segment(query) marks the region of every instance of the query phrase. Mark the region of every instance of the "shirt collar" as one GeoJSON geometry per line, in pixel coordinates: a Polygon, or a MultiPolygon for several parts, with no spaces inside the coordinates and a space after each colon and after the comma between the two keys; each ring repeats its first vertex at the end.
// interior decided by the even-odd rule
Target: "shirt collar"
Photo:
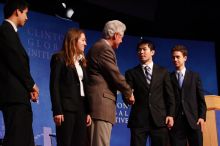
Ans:
{"type": "Polygon", "coordinates": [[[84,58],[85,57],[81,54],[78,56],[74,56],[74,61],[75,65],[77,63],[80,63],[78,62],[84,58]]]}
{"type": "Polygon", "coordinates": [[[185,76],[186,68],[185,67],[181,70],[177,70],[176,73],[177,75],[180,71],[184,77],[185,76]]]}
{"type": "Polygon", "coordinates": [[[107,40],[103,38],[103,39],[107,44],[108,45],[111,47],[111,46],[107,40]]]}
{"type": "Polygon", "coordinates": [[[16,33],[18,30],[18,29],[14,22],[8,19],[5,19],[5,21],[9,22],[13,27],[16,33]]]}
{"type": "Polygon", "coordinates": [[[151,63],[147,64],[142,64],[142,65],[143,70],[146,66],[150,67],[151,71],[153,68],[153,60],[151,63]]]}

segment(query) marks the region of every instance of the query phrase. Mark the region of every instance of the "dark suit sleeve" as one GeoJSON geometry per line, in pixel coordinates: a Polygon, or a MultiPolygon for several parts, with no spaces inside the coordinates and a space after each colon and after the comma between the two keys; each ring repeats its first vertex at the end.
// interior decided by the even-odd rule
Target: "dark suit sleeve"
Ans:
{"type": "Polygon", "coordinates": [[[62,63],[54,54],[51,59],[51,63],[50,66],[51,64],[50,81],[50,91],[52,106],[53,116],[62,114],[62,109],[60,93],[60,81],[61,73],[62,63]]]}
{"type": "Polygon", "coordinates": [[[132,91],[130,87],[127,83],[124,76],[120,73],[118,66],[116,64],[116,59],[113,51],[109,50],[105,50],[101,53],[100,58],[100,65],[102,68],[102,70],[106,77],[116,86],[118,90],[122,92],[126,98],[130,97],[132,93],[132,91]]]}
{"type": "Polygon", "coordinates": [[[201,80],[199,74],[196,73],[196,92],[198,103],[198,110],[199,118],[201,118],[205,120],[206,120],[206,111],[207,109],[204,96],[203,91],[204,91],[203,89],[201,80]]]}
{"type": "Polygon", "coordinates": [[[165,92],[166,96],[165,94],[166,101],[167,111],[167,116],[171,116],[174,117],[175,113],[175,98],[173,88],[171,83],[170,76],[168,71],[166,71],[165,74],[164,84],[165,92]]]}
{"type": "Polygon", "coordinates": [[[18,47],[20,46],[17,46],[19,42],[16,41],[17,39],[13,32],[5,31],[1,30],[0,34],[1,50],[1,57],[2,55],[4,59],[3,59],[7,65],[10,71],[16,76],[28,91],[32,91],[33,89],[34,84],[35,84],[33,79],[30,73],[29,66],[29,62],[26,60],[25,59],[24,55],[18,47]]]}
{"type": "MultiPolygon", "coordinates": [[[[129,70],[125,72],[126,83],[127,82],[130,86],[132,90],[133,88],[133,79],[130,71],[129,70]]],[[[126,103],[128,106],[128,103],[124,96],[121,96],[124,98],[122,98],[125,104],[126,103]]]]}
{"type": "Polygon", "coordinates": [[[130,71],[129,70],[125,72],[125,77],[127,82],[133,90],[133,79],[130,71]]]}

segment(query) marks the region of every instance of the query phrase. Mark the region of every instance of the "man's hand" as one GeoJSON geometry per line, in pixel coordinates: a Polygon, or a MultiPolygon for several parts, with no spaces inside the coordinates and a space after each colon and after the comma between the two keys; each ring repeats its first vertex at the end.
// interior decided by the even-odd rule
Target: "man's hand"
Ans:
{"type": "Polygon", "coordinates": [[[165,121],[168,128],[171,129],[173,127],[174,123],[173,117],[169,116],[167,116],[166,119],[166,121],[165,121]]]}
{"type": "Polygon", "coordinates": [[[54,116],[54,121],[57,126],[60,126],[61,124],[64,120],[64,115],[58,115],[54,116]]]}
{"type": "Polygon", "coordinates": [[[90,126],[92,122],[92,119],[90,115],[87,115],[86,120],[86,126],[90,126]]]}
{"type": "Polygon", "coordinates": [[[37,85],[35,84],[33,88],[33,91],[29,94],[31,95],[31,99],[33,102],[37,102],[39,95],[39,89],[37,85]]]}
{"type": "Polygon", "coordinates": [[[130,95],[132,96],[128,98],[128,102],[131,106],[132,105],[135,103],[135,99],[133,95],[130,95]]]}
{"type": "Polygon", "coordinates": [[[205,127],[205,123],[204,119],[200,118],[199,118],[197,122],[198,123],[196,124],[201,126],[201,131],[203,132],[205,127]]]}

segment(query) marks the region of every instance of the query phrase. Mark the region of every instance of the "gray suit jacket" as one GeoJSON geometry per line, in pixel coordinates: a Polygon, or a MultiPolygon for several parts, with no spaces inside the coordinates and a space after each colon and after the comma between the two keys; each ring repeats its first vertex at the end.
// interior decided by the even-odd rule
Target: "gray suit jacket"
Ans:
{"type": "Polygon", "coordinates": [[[90,49],[87,55],[88,66],[87,68],[88,80],[87,89],[87,93],[89,101],[91,114],[92,118],[101,120],[109,122],[113,124],[115,123],[116,107],[117,94],[117,90],[121,91],[124,96],[126,97],[130,97],[132,93],[132,91],[130,87],[126,82],[125,78],[124,77],[120,72],[118,67],[116,63],[116,56],[114,50],[108,45],[104,39],[100,39],[102,40],[97,41],[90,49]]]}

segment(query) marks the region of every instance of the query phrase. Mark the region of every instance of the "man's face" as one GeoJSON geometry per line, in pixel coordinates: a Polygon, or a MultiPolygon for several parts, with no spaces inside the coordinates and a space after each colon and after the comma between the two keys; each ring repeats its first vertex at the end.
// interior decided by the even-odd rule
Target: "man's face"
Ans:
{"type": "Polygon", "coordinates": [[[183,53],[179,51],[174,51],[172,54],[172,61],[176,69],[183,69],[181,68],[185,67],[185,63],[187,59],[187,56],[183,56],[183,53]]]}
{"type": "Polygon", "coordinates": [[[19,27],[20,27],[24,26],[26,22],[28,19],[27,15],[28,13],[28,8],[24,9],[23,11],[21,11],[18,9],[16,10],[18,18],[17,25],[19,27]]]}
{"type": "Polygon", "coordinates": [[[140,45],[138,50],[137,50],[138,52],[138,56],[141,63],[144,64],[148,62],[151,62],[152,60],[153,54],[154,56],[155,51],[150,49],[148,45],[149,44],[142,44],[143,45],[140,45]]]}
{"type": "Polygon", "coordinates": [[[122,42],[123,37],[124,36],[119,33],[115,33],[114,36],[114,42],[112,47],[115,49],[117,49],[122,42]]]}

